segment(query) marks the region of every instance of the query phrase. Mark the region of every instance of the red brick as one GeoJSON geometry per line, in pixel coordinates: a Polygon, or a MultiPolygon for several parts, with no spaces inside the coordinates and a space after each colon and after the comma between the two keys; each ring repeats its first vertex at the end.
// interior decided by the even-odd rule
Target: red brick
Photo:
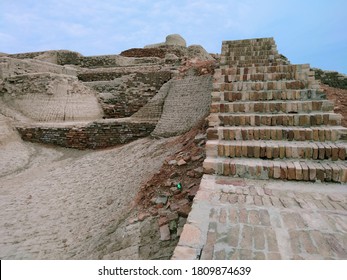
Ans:
{"type": "Polygon", "coordinates": [[[230,176],[231,175],[230,166],[229,162],[227,161],[223,163],[223,175],[228,176],[230,176]]]}
{"type": "Polygon", "coordinates": [[[342,145],[338,145],[338,156],[340,160],[345,160],[346,158],[346,146],[342,145]]]}
{"type": "Polygon", "coordinates": [[[307,164],[309,171],[309,180],[311,181],[315,181],[316,179],[316,168],[315,164],[314,164],[310,162],[307,163],[307,164]]]}
{"type": "Polygon", "coordinates": [[[285,162],[281,162],[280,165],[280,179],[284,180],[287,179],[288,175],[287,170],[287,164],[285,162]]]}
{"type": "Polygon", "coordinates": [[[309,181],[309,169],[306,163],[304,162],[300,162],[301,167],[302,171],[302,176],[304,181],[309,181]]]}
{"type": "Polygon", "coordinates": [[[251,226],[245,225],[244,225],[242,230],[241,237],[240,247],[243,249],[252,249],[253,245],[253,240],[252,236],[253,234],[253,230],[251,226]]]}
{"type": "Polygon", "coordinates": [[[222,144],[219,144],[218,147],[218,156],[223,157],[224,155],[224,148],[222,144]]]}
{"type": "Polygon", "coordinates": [[[339,150],[337,146],[333,145],[332,146],[331,152],[332,154],[331,159],[334,161],[338,160],[339,156],[339,150]]]}
{"type": "Polygon", "coordinates": [[[329,182],[332,181],[332,177],[333,173],[332,168],[328,164],[323,162],[323,163],[320,164],[323,166],[323,167],[325,171],[325,181],[329,182]]]}
{"type": "Polygon", "coordinates": [[[340,172],[341,169],[339,165],[334,163],[335,162],[330,162],[327,164],[331,167],[332,171],[332,181],[337,182],[339,182],[339,178],[340,172]]]}
{"type": "Polygon", "coordinates": [[[288,162],[287,164],[287,168],[288,180],[295,180],[296,178],[295,166],[294,165],[292,162],[288,162]]]}
{"type": "Polygon", "coordinates": [[[264,229],[261,227],[254,227],[253,235],[254,243],[254,248],[257,250],[264,250],[265,248],[265,238],[264,229]]]}
{"type": "Polygon", "coordinates": [[[324,182],[325,178],[325,173],[324,175],[325,171],[324,173],[325,170],[323,166],[319,163],[315,163],[316,169],[316,175],[317,179],[321,181],[322,182],[324,182]]]}

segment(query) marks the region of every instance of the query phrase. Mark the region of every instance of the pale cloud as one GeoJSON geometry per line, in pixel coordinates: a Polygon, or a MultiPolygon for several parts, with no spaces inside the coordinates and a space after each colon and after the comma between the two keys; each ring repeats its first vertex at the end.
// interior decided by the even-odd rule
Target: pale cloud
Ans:
{"type": "Polygon", "coordinates": [[[77,23],[73,23],[61,22],[63,23],[59,23],[59,27],[63,33],[64,33],[70,36],[77,37],[82,37],[87,35],[91,35],[92,30],[81,24],[77,23]]]}

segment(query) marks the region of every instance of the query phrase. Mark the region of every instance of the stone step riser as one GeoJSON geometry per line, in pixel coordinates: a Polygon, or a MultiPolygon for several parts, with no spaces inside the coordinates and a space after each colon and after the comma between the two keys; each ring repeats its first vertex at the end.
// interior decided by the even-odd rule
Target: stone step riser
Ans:
{"type": "Polygon", "coordinates": [[[270,81],[291,80],[306,80],[310,77],[313,77],[314,73],[315,72],[288,72],[286,73],[268,73],[264,74],[262,73],[254,74],[232,75],[226,75],[222,76],[219,80],[220,83],[227,83],[243,81],[270,81]]]}
{"type": "Polygon", "coordinates": [[[277,47],[275,43],[273,42],[267,41],[269,42],[255,42],[250,44],[248,43],[234,43],[224,42],[222,45],[222,54],[226,54],[230,51],[235,50],[277,50],[277,47]]]}
{"type": "Polygon", "coordinates": [[[264,179],[262,180],[273,179],[301,181],[310,181],[314,182],[318,180],[322,182],[328,182],[347,183],[347,167],[344,163],[338,162],[326,162],[318,163],[303,161],[249,161],[249,163],[232,159],[230,160],[217,161],[213,160],[211,161],[207,158],[203,163],[204,173],[254,179],[264,179]]]}
{"type": "Polygon", "coordinates": [[[275,47],[276,45],[274,39],[266,39],[262,38],[260,39],[253,39],[230,41],[223,41],[222,43],[222,47],[227,47],[225,46],[234,47],[241,47],[245,48],[255,46],[262,46],[266,45],[268,46],[275,47]]]}
{"type": "Polygon", "coordinates": [[[278,58],[276,55],[272,54],[268,54],[266,55],[255,56],[239,55],[241,56],[230,55],[226,57],[225,56],[226,61],[231,62],[243,62],[241,63],[248,62],[255,62],[257,63],[262,62],[266,62],[270,60],[275,60],[273,59],[278,58]]]}
{"type": "Polygon", "coordinates": [[[286,102],[246,102],[224,103],[215,103],[211,104],[210,109],[211,113],[251,113],[255,112],[260,113],[310,113],[316,111],[329,112],[333,112],[334,106],[332,102],[326,101],[304,101],[298,102],[288,101],[286,102]]]}
{"type": "Polygon", "coordinates": [[[313,79],[304,81],[300,80],[270,81],[262,81],[258,82],[252,81],[242,81],[227,83],[219,83],[217,82],[213,84],[213,89],[220,92],[229,91],[253,91],[276,90],[289,90],[312,89],[319,89],[319,83],[313,79]]]}
{"type": "Polygon", "coordinates": [[[272,66],[289,65],[281,60],[277,59],[275,61],[271,61],[267,60],[267,61],[261,63],[249,62],[240,62],[236,63],[230,62],[227,63],[225,59],[223,64],[223,60],[221,57],[221,67],[228,68],[232,68],[236,67],[241,68],[247,68],[264,66],[268,67],[272,66]]]}
{"type": "Polygon", "coordinates": [[[279,53],[278,52],[275,48],[268,46],[267,47],[257,46],[258,47],[242,48],[228,48],[225,52],[221,54],[221,57],[228,59],[231,57],[242,57],[240,56],[249,57],[256,57],[263,58],[271,55],[275,57],[280,57],[279,53]]]}
{"type": "Polygon", "coordinates": [[[277,91],[254,91],[244,92],[238,91],[234,92],[230,91],[220,92],[216,92],[212,93],[214,98],[213,102],[224,101],[230,102],[241,101],[264,101],[287,100],[314,100],[321,99],[325,98],[325,94],[314,90],[279,90],[277,91]]]}
{"type": "Polygon", "coordinates": [[[328,159],[334,161],[346,159],[346,146],[341,145],[336,145],[332,143],[308,143],[304,142],[298,143],[290,143],[286,142],[280,143],[275,143],[258,141],[253,143],[242,141],[236,141],[228,143],[216,144],[209,142],[206,147],[207,156],[214,157],[238,158],[242,157],[247,158],[276,159],[302,159],[323,160],[328,159]]]}
{"type": "Polygon", "coordinates": [[[220,67],[221,69],[240,68],[240,69],[245,68],[265,67],[276,67],[285,65],[289,65],[288,63],[280,59],[275,59],[274,61],[270,61],[268,60],[262,63],[248,62],[240,62],[240,60],[237,64],[232,62],[229,63],[225,58],[221,57],[220,63],[220,67]]]}
{"type": "Polygon", "coordinates": [[[221,68],[215,70],[215,73],[223,75],[239,75],[248,74],[269,73],[286,73],[291,72],[289,73],[296,72],[311,72],[309,64],[295,64],[293,65],[287,65],[269,66],[247,67],[239,68],[241,67],[233,67],[221,66],[221,68]]]}
{"type": "Polygon", "coordinates": [[[273,127],[261,128],[263,127],[255,128],[251,127],[247,128],[233,128],[226,127],[217,129],[215,128],[209,128],[207,132],[207,140],[232,140],[230,141],[238,140],[273,140],[296,141],[318,141],[322,142],[329,141],[334,142],[339,140],[347,135],[347,128],[337,127],[339,128],[294,128],[273,127]]]}
{"type": "Polygon", "coordinates": [[[229,57],[230,58],[221,58],[221,63],[224,64],[231,66],[243,67],[256,66],[265,65],[273,63],[278,63],[276,59],[271,57],[266,58],[262,59],[250,58],[237,58],[233,59],[229,57]]]}
{"type": "Polygon", "coordinates": [[[236,49],[231,49],[224,55],[226,58],[229,57],[243,57],[241,56],[250,57],[257,57],[262,58],[267,57],[270,55],[277,57],[279,55],[277,51],[273,49],[265,50],[254,50],[236,49]]]}
{"type": "Polygon", "coordinates": [[[341,118],[339,115],[327,113],[328,114],[321,114],[317,114],[307,115],[302,114],[302,115],[297,114],[293,115],[286,114],[268,115],[245,115],[247,114],[239,115],[219,115],[218,117],[220,121],[220,126],[285,126],[297,126],[306,127],[324,125],[328,125],[335,126],[341,124],[341,118]]]}

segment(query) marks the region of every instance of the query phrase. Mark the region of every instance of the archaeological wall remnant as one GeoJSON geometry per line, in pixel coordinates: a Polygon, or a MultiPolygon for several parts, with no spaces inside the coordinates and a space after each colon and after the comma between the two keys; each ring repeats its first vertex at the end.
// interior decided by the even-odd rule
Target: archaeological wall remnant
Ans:
{"type": "Polygon", "coordinates": [[[2,54],[0,58],[0,113],[16,121],[15,125],[24,140],[81,149],[92,148],[90,149],[103,148],[125,143],[141,137],[149,136],[153,130],[156,137],[167,137],[177,135],[186,131],[207,114],[210,102],[210,92],[212,85],[211,73],[205,72],[188,71],[191,64],[198,61],[215,60],[200,46],[195,45],[187,47],[184,39],[176,34],[168,36],[164,44],[147,48],[125,51],[120,55],[84,56],[79,53],[65,50],[12,54],[2,54]]]}

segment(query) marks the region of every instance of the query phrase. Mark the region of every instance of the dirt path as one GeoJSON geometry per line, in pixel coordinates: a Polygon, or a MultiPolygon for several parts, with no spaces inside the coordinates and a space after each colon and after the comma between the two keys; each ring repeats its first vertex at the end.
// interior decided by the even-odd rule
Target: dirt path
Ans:
{"type": "Polygon", "coordinates": [[[123,214],[127,212],[129,204],[135,196],[142,181],[147,179],[159,169],[163,161],[175,148],[170,143],[171,139],[155,140],[144,138],[121,147],[100,151],[79,151],[68,149],[58,149],[48,148],[33,144],[25,144],[30,152],[30,158],[26,159],[26,163],[18,170],[11,169],[11,174],[0,174],[0,259],[63,259],[78,258],[82,249],[88,247],[89,240],[95,240],[98,236],[102,236],[106,228],[120,219],[123,214]]]}

